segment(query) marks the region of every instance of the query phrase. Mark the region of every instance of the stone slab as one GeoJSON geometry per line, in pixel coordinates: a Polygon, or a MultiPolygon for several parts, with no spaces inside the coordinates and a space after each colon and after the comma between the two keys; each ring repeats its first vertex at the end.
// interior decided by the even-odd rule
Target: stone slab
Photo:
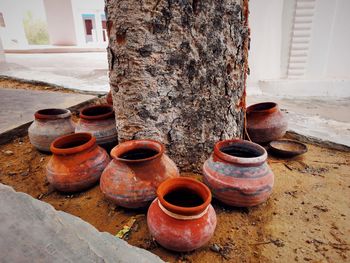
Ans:
{"type": "Polygon", "coordinates": [[[107,233],[100,232],[91,225],[77,217],[64,212],[55,210],[51,205],[33,198],[25,193],[15,192],[11,187],[0,184],[0,246],[1,262],[19,262],[23,263],[30,262],[82,262],[86,263],[91,262],[114,262],[126,263],[133,262],[144,263],[153,262],[151,263],[163,262],[159,257],[143,249],[131,246],[126,242],[107,233]]]}
{"type": "Polygon", "coordinates": [[[7,89],[0,86],[0,134],[32,121],[34,117],[34,114],[37,110],[45,108],[68,108],[77,104],[96,98],[95,96],[72,93],[61,93],[49,91],[26,90],[18,89],[7,89]]]}

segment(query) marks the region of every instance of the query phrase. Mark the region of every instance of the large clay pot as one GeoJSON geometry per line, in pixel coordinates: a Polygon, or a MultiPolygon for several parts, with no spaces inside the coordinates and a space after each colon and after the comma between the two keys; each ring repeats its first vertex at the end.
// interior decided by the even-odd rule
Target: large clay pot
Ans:
{"type": "Polygon", "coordinates": [[[228,205],[240,207],[246,207],[255,206],[266,201],[271,194],[274,181],[274,175],[266,161],[267,157],[267,153],[265,149],[259,145],[248,141],[238,139],[221,141],[215,144],[213,153],[203,166],[204,182],[211,190],[215,198],[228,205]]]}
{"type": "Polygon", "coordinates": [[[78,133],[74,134],[63,136],[55,140],[51,145],[51,150],[53,154],[47,165],[47,179],[57,190],[65,192],[73,192],[85,190],[98,182],[102,172],[110,161],[110,159],[106,151],[96,144],[96,138],[88,133],[78,133]]]}
{"type": "Polygon", "coordinates": [[[35,119],[28,129],[28,133],[31,144],[39,150],[41,151],[50,152],[50,146],[53,141],[57,138],[63,135],[74,133],[75,128],[74,124],[71,119],[71,112],[66,109],[43,109],[35,112],[35,119]]]}
{"type": "Polygon", "coordinates": [[[152,203],[148,211],[147,218],[148,227],[151,234],[159,244],[168,249],[181,252],[184,251],[191,251],[205,245],[213,236],[216,225],[216,214],[214,209],[211,205],[211,192],[204,184],[196,180],[189,178],[180,177],[167,180],[160,185],[157,191],[157,198],[152,203]]]}
{"type": "Polygon", "coordinates": [[[76,127],[75,132],[87,132],[92,134],[96,139],[97,144],[109,151],[111,149],[117,144],[117,136],[116,123],[113,109],[112,105],[104,104],[102,105],[96,105],[87,107],[81,110],[79,117],[80,117],[76,127]]]}
{"type": "Polygon", "coordinates": [[[131,140],[120,144],[111,150],[111,155],[113,159],[103,172],[100,182],[100,187],[103,193],[110,199],[120,206],[130,208],[138,208],[147,206],[153,201],[156,196],[156,188],[166,179],[179,176],[179,172],[174,162],[164,153],[165,149],[164,145],[156,141],[150,140],[131,140]]]}
{"type": "Polygon", "coordinates": [[[249,106],[246,113],[247,121],[247,130],[250,138],[253,142],[260,143],[265,143],[282,138],[285,134],[288,126],[286,118],[280,110],[277,104],[273,102],[264,102],[249,106]]]}

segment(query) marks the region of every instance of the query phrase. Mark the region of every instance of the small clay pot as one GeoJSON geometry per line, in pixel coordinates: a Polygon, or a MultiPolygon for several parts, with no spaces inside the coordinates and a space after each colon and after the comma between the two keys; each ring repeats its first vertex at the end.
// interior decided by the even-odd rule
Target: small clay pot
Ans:
{"type": "Polygon", "coordinates": [[[167,180],[160,185],[157,191],[157,198],[152,203],[148,211],[147,218],[148,227],[151,234],[159,244],[168,249],[181,252],[194,250],[206,244],[213,236],[217,221],[215,211],[211,204],[211,192],[204,184],[191,178],[180,177],[167,180]]]}
{"type": "Polygon", "coordinates": [[[273,140],[281,139],[285,134],[287,130],[288,126],[287,121],[284,115],[280,110],[277,104],[273,102],[264,102],[249,106],[246,113],[247,121],[247,129],[250,139],[254,142],[261,144],[267,143],[273,140]]]}
{"type": "Polygon", "coordinates": [[[99,181],[102,172],[109,162],[110,158],[104,149],[100,147],[96,144],[96,138],[88,133],[77,133],[57,138],[51,145],[51,150],[53,154],[48,163],[46,168],[47,172],[47,180],[58,190],[64,192],[73,192],[85,190],[94,185],[99,181]]]}
{"type": "Polygon", "coordinates": [[[109,91],[106,97],[107,104],[112,105],[113,105],[113,102],[112,95],[111,91],[109,91]]]}
{"type": "Polygon", "coordinates": [[[40,110],[35,113],[35,118],[33,122],[28,129],[28,133],[31,144],[39,150],[46,152],[50,152],[50,146],[53,141],[57,138],[63,135],[74,133],[75,127],[73,122],[71,118],[71,112],[66,109],[53,109],[44,109],[40,110]]]}
{"type": "Polygon", "coordinates": [[[156,189],[163,181],[169,178],[178,177],[179,173],[178,169],[173,161],[164,153],[165,149],[164,145],[156,141],[150,140],[130,140],[122,143],[112,149],[111,154],[113,159],[103,172],[100,182],[100,187],[105,196],[113,201],[120,206],[130,208],[139,208],[148,206],[156,196],[156,189]]]}
{"type": "Polygon", "coordinates": [[[90,106],[85,108],[80,111],[79,120],[76,127],[75,132],[87,132],[92,134],[96,139],[97,144],[104,148],[108,151],[114,147],[117,143],[117,136],[116,123],[113,109],[112,105],[104,104],[102,105],[98,105],[90,106]]]}
{"type": "Polygon", "coordinates": [[[238,139],[221,141],[215,144],[213,153],[203,166],[204,182],[211,190],[215,198],[230,206],[245,207],[256,206],[266,201],[271,194],[274,182],[274,175],[267,163],[267,153],[265,149],[259,145],[248,141],[238,139]]]}

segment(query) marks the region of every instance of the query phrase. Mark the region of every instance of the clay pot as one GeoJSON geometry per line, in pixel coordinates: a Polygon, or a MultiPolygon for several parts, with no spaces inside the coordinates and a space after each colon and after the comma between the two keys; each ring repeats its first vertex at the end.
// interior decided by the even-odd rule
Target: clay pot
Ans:
{"type": "Polygon", "coordinates": [[[209,186],[215,198],[228,205],[240,207],[246,207],[255,206],[266,201],[271,194],[274,181],[274,175],[267,163],[267,153],[265,149],[259,145],[248,141],[238,139],[221,141],[215,144],[213,153],[207,161],[203,165],[204,183],[209,186]]]}
{"type": "Polygon", "coordinates": [[[265,143],[282,138],[285,134],[288,126],[286,118],[280,110],[277,104],[273,102],[264,102],[249,106],[246,113],[247,121],[247,130],[250,138],[253,142],[260,143],[265,143]]]}
{"type": "Polygon", "coordinates": [[[47,173],[47,179],[57,190],[65,192],[73,192],[85,190],[98,182],[102,172],[109,162],[110,158],[104,149],[100,147],[96,144],[96,138],[88,133],[77,133],[57,138],[51,145],[51,150],[53,154],[46,167],[47,173]]]}
{"type": "Polygon", "coordinates": [[[107,104],[112,105],[113,105],[113,102],[112,95],[111,91],[109,91],[106,98],[107,104]]]}
{"type": "Polygon", "coordinates": [[[204,184],[196,180],[189,178],[180,177],[167,180],[160,185],[157,191],[157,198],[152,203],[148,211],[147,220],[148,227],[151,234],[159,244],[168,249],[181,252],[186,251],[191,251],[205,245],[213,236],[216,225],[216,214],[214,209],[211,205],[211,192],[204,184]]]}
{"type": "Polygon", "coordinates": [[[81,110],[79,117],[80,117],[76,127],[75,132],[87,132],[92,134],[96,139],[97,144],[109,151],[111,149],[117,144],[117,136],[116,123],[113,109],[112,105],[104,104],[102,105],[96,105],[87,107],[81,110]]]}
{"type": "Polygon", "coordinates": [[[46,152],[50,152],[50,146],[53,141],[57,138],[63,135],[74,133],[74,124],[71,119],[71,112],[66,109],[43,109],[35,112],[35,119],[28,129],[28,133],[31,144],[39,150],[46,152]]]}
{"type": "Polygon", "coordinates": [[[113,159],[104,171],[101,177],[100,184],[101,191],[110,199],[120,206],[130,208],[138,208],[147,206],[153,201],[156,196],[156,188],[166,179],[179,176],[179,171],[175,164],[164,152],[164,145],[156,141],[150,140],[131,140],[120,144],[111,150],[111,155],[113,159]]]}

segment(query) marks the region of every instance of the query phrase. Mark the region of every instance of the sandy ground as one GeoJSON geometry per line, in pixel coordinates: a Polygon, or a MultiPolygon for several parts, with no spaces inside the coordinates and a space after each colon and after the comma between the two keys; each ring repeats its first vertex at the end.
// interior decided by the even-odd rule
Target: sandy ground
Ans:
{"type": "MultiPolygon", "coordinates": [[[[290,262],[294,261],[325,262],[350,262],[350,175],[349,171],[350,163],[350,153],[337,151],[311,145],[307,145],[310,151],[303,156],[292,159],[285,160],[269,157],[269,162],[275,174],[275,184],[272,196],[266,203],[254,208],[244,209],[230,208],[214,200],[213,204],[218,216],[218,222],[215,234],[209,244],[202,248],[190,253],[174,253],[161,248],[148,233],[146,222],[146,211],[138,210],[127,210],[116,206],[105,199],[97,186],[87,191],[72,195],[63,195],[53,190],[45,178],[45,166],[51,156],[36,151],[30,144],[27,136],[16,140],[0,147],[0,182],[13,187],[17,191],[25,192],[36,198],[49,203],[57,209],[73,214],[85,220],[95,226],[99,231],[106,231],[114,235],[120,230],[132,219],[137,219],[130,232],[125,238],[130,244],[144,248],[158,255],[163,259],[170,262],[290,262]]],[[[186,176],[193,176],[200,179],[201,175],[187,174],[182,174],[186,176]]]]}

